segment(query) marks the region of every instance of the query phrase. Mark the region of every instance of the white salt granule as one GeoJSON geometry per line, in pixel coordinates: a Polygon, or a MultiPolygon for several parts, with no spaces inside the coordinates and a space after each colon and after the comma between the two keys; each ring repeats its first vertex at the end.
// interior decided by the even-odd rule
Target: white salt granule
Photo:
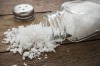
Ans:
{"type": "Polygon", "coordinates": [[[22,56],[23,49],[22,48],[18,48],[17,52],[18,50],[18,54],[19,52],[22,56]]]}
{"type": "Polygon", "coordinates": [[[15,64],[13,65],[11,66],[18,66],[15,64]]]}
{"type": "Polygon", "coordinates": [[[17,52],[17,48],[13,48],[15,49],[11,49],[9,50],[15,54],[17,52]]]}
{"type": "Polygon", "coordinates": [[[38,60],[41,60],[41,58],[38,58],[38,60]]]}
{"type": "Polygon", "coordinates": [[[29,66],[25,63],[23,63],[24,66],[29,66]]]}
{"type": "Polygon", "coordinates": [[[44,59],[47,59],[49,57],[44,57],[44,59]]]}
{"type": "Polygon", "coordinates": [[[48,58],[47,55],[46,53],[44,59],[47,59],[48,58]]]}
{"type": "Polygon", "coordinates": [[[11,50],[10,49],[10,46],[8,46],[7,51],[11,50]]]}
{"type": "Polygon", "coordinates": [[[33,59],[33,57],[34,53],[30,53],[30,56],[29,54],[28,58],[33,59]]]}
{"type": "Polygon", "coordinates": [[[23,55],[24,57],[28,57],[30,53],[28,52],[24,52],[23,55]]]}
{"type": "Polygon", "coordinates": [[[35,58],[39,58],[40,54],[41,56],[43,52],[55,52],[55,48],[60,45],[58,43],[57,45],[55,41],[51,39],[52,35],[52,28],[50,27],[43,27],[41,24],[40,22],[40,24],[36,24],[32,25],[32,24],[28,26],[24,27],[25,26],[18,26],[18,28],[15,28],[9,29],[5,32],[4,33],[5,37],[2,42],[3,43],[10,44],[10,46],[6,49],[14,53],[18,53],[22,55],[23,57],[21,58],[25,59],[27,57],[31,59],[35,58]]]}

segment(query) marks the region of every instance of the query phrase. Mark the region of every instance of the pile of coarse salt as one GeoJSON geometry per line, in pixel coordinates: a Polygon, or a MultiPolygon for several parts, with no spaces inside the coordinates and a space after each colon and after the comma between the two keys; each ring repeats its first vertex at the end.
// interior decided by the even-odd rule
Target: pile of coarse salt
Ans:
{"type": "Polygon", "coordinates": [[[10,44],[10,45],[7,49],[7,50],[12,52],[15,53],[19,53],[23,56],[23,60],[27,57],[31,59],[35,58],[39,58],[40,55],[44,52],[55,52],[55,48],[60,45],[58,43],[57,45],[55,41],[51,39],[52,33],[52,28],[50,27],[42,27],[41,23],[39,24],[32,24],[28,26],[18,26],[18,28],[7,29],[9,30],[5,32],[4,33],[5,37],[2,42],[2,43],[6,44],[10,44]]]}

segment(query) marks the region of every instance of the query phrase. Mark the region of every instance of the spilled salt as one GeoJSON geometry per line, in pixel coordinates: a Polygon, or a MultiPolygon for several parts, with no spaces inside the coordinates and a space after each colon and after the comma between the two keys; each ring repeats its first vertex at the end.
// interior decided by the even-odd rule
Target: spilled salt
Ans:
{"type": "MultiPolygon", "coordinates": [[[[18,53],[22,55],[23,60],[25,60],[26,57],[30,59],[37,58],[40,60],[42,60],[38,57],[40,57],[40,54],[41,56],[43,52],[55,52],[55,48],[60,45],[55,43],[57,42],[55,41],[52,39],[51,40],[52,32],[52,28],[50,27],[44,27],[40,24],[42,23],[38,24],[33,24],[26,26],[18,26],[18,28],[7,29],[9,30],[5,32],[4,33],[5,37],[2,42],[2,43],[9,44],[9,48],[8,46],[7,50],[12,52],[14,53],[18,53]]],[[[44,57],[47,58],[47,55],[44,57]]]]}

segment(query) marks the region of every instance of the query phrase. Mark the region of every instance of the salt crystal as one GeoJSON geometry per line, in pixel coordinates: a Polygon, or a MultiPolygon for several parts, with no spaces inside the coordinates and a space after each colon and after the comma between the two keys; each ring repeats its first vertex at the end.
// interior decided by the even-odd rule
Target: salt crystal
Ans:
{"type": "Polygon", "coordinates": [[[23,55],[24,57],[28,57],[30,53],[28,52],[24,52],[23,55]]]}
{"type": "Polygon", "coordinates": [[[36,58],[36,57],[40,59],[39,57],[42,53],[43,52],[50,52],[54,51],[52,52],[56,51],[53,49],[56,48],[58,46],[55,42],[55,41],[51,39],[52,33],[52,28],[50,27],[42,27],[42,25],[40,24],[32,24],[25,27],[23,26],[18,26],[18,28],[7,29],[9,30],[5,32],[4,33],[5,37],[2,42],[3,43],[8,43],[9,45],[10,46],[6,49],[9,50],[14,53],[18,52],[19,54],[23,55],[23,60],[27,57],[31,59],[36,58]]]}
{"type": "Polygon", "coordinates": [[[22,59],[25,60],[25,57],[23,55],[22,59]]]}
{"type": "Polygon", "coordinates": [[[10,30],[11,29],[8,29],[8,33],[10,30]]]}
{"type": "Polygon", "coordinates": [[[44,57],[44,59],[47,59],[49,57],[44,57]]]}
{"type": "Polygon", "coordinates": [[[31,53],[30,54],[28,57],[28,58],[33,59],[33,55],[35,54],[31,53]]]}
{"type": "Polygon", "coordinates": [[[17,48],[13,48],[15,49],[11,49],[9,50],[15,54],[17,52],[17,48]]]}
{"type": "Polygon", "coordinates": [[[8,52],[10,49],[10,45],[7,49],[8,52]]]}
{"type": "Polygon", "coordinates": [[[41,60],[41,58],[38,58],[38,60],[41,60]]]}
{"type": "Polygon", "coordinates": [[[18,48],[17,52],[18,51],[22,56],[23,49],[22,48],[18,48]]]}
{"type": "Polygon", "coordinates": [[[29,66],[25,63],[23,63],[24,66],[29,66]]]}
{"type": "Polygon", "coordinates": [[[44,59],[47,59],[48,58],[47,55],[46,53],[44,59]]]}
{"type": "Polygon", "coordinates": [[[13,65],[11,66],[18,66],[15,64],[13,65]]]}
{"type": "Polygon", "coordinates": [[[39,51],[35,48],[31,48],[31,52],[34,52],[35,53],[39,51]]]}

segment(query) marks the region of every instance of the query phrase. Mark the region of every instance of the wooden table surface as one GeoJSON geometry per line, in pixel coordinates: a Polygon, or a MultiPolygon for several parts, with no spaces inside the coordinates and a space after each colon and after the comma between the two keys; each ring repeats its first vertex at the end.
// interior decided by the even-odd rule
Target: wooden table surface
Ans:
{"type": "Polygon", "coordinates": [[[12,28],[13,27],[18,27],[20,25],[25,25],[25,26],[30,24],[33,23],[39,23],[43,14],[48,11],[55,11],[59,8],[62,3],[66,1],[67,0],[0,0],[0,66],[12,66],[13,64],[17,64],[19,66],[23,66],[23,64],[24,62],[28,64],[28,66],[100,66],[100,35],[96,36],[81,42],[77,43],[73,43],[67,40],[63,42],[64,43],[60,45],[60,46],[55,49],[57,51],[54,53],[52,52],[46,54],[48,54],[48,58],[46,59],[45,60],[43,56],[40,57],[43,59],[39,60],[37,59],[29,60],[31,59],[22,60],[22,56],[19,54],[14,54],[11,52],[7,52],[6,50],[8,46],[9,45],[2,44],[2,41],[4,37],[3,33],[8,29],[12,28]],[[29,22],[18,22],[13,19],[12,11],[12,7],[17,4],[21,4],[19,3],[28,3],[34,5],[35,11],[36,12],[35,15],[35,19],[29,22]]]}

